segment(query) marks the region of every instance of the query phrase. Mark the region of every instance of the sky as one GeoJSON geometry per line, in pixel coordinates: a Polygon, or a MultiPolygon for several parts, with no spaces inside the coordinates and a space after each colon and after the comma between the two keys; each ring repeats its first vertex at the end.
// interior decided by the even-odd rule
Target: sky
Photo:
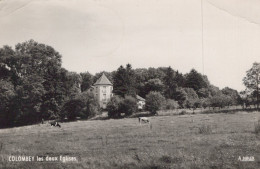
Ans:
{"type": "Polygon", "coordinates": [[[14,46],[18,43],[33,39],[38,42],[53,46],[62,56],[62,66],[70,71],[79,72],[88,71],[93,74],[102,71],[112,71],[117,69],[120,65],[131,64],[133,68],[164,67],[170,66],[174,69],[186,74],[193,68],[206,75],[212,84],[221,88],[228,86],[239,91],[244,90],[242,80],[254,62],[260,62],[260,0],[254,0],[140,0],[0,0],[0,47],[7,45],[14,46]]]}

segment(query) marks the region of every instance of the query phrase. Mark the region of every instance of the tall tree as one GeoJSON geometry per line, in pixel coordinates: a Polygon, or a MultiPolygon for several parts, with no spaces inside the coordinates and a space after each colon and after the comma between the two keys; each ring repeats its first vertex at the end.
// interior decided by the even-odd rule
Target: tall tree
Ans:
{"type": "Polygon", "coordinates": [[[235,90],[228,87],[226,87],[221,90],[224,95],[229,96],[231,100],[231,104],[235,104],[236,105],[239,101],[239,97],[240,99],[238,92],[235,90]]]}
{"type": "Polygon", "coordinates": [[[196,105],[194,104],[199,102],[199,98],[195,91],[193,90],[195,89],[189,88],[184,88],[184,90],[186,94],[185,107],[188,108],[198,108],[195,106],[196,105]]]}
{"type": "Polygon", "coordinates": [[[6,79],[9,81],[11,81],[15,88],[19,83],[20,81],[20,75],[19,71],[21,68],[21,58],[19,58],[14,50],[9,46],[2,46],[4,47],[0,49],[0,78],[2,79],[6,79]]]}
{"type": "Polygon", "coordinates": [[[252,68],[249,69],[246,73],[246,77],[243,78],[243,82],[246,87],[252,92],[250,93],[254,93],[256,97],[257,110],[258,108],[259,110],[259,95],[260,79],[260,63],[255,62],[255,64],[254,62],[252,68]]]}
{"type": "Polygon", "coordinates": [[[41,112],[41,108],[43,100],[42,99],[46,91],[45,90],[42,84],[43,80],[43,78],[42,77],[35,74],[33,74],[30,76],[23,77],[22,84],[17,86],[16,90],[17,96],[15,104],[16,104],[15,109],[14,111],[18,113],[18,114],[15,120],[18,125],[28,124],[33,123],[39,121],[42,117],[41,112]]]}
{"type": "Polygon", "coordinates": [[[196,92],[200,89],[202,88],[206,88],[207,87],[207,83],[204,80],[203,76],[194,69],[192,69],[186,76],[186,82],[185,87],[189,88],[193,88],[196,92]]]}
{"type": "Polygon", "coordinates": [[[173,99],[174,97],[174,93],[176,90],[178,86],[177,85],[176,79],[175,78],[175,74],[174,70],[170,67],[168,67],[166,71],[164,79],[165,89],[165,97],[168,98],[173,99]]]}
{"type": "Polygon", "coordinates": [[[28,113],[28,119],[21,120],[19,121],[24,121],[31,120],[32,122],[37,119],[29,113],[34,112],[39,112],[39,109],[42,110],[40,114],[45,113],[51,110],[56,114],[60,107],[63,103],[64,99],[64,94],[65,90],[63,81],[67,71],[63,71],[61,67],[61,55],[50,46],[43,44],[37,42],[33,40],[30,40],[22,43],[18,43],[15,47],[14,51],[11,47],[5,46],[0,49],[0,59],[1,79],[6,79],[13,83],[14,89],[17,94],[17,101],[15,106],[17,110],[16,112],[20,112],[17,116],[18,120],[19,119],[25,118],[28,113]]]}
{"type": "Polygon", "coordinates": [[[222,94],[221,90],[217,87],[213,85],[209,85],[208,88],[209,91],[211,96],[221,95],[222,94]]]}
{"type": "Polygon", "coordinates": [[[82,78],[81,90],[82,92],[85,91],[90,88],[93,83],[93,76],[88,72],[83,72],[85,73],[80,73],[80,74],[82,78]]]}
{"type": "Polygon", "coordinates": [[[185,79],[183,75],[177,71],[176,73],[175,80],[177,83],[178,87],[185,87],[185,79]]]}
{"type": "Polygon", "coordinates": [[[14,120],[15,116],[13,109],[13,102],[16,95],[15,92],[13,84],[11,82],[4,80],[0,80],[0,116],[0,127],[8,126],[12,124],[14,120]]]}
{"type": "Polygon", "coordinates": [[[149,111],[154,115],[158,113],[157,111],[161,109],[162,109],[165,104],[165,98],[160,94],[162,93],[151,91],[150,93],[146,95],[146,105],[145,105],[147,110],[149,111]]]}
{"type": "Polygon", "coordinates": [[[138,69],[133,70],[135,71],[136,81],[136,87],[138,95],[143,96],[141,97],[146,97],[144,96],[148,93],[145,92],[145,84],[149,79],[149,77],[148,70],[145,68],[140,69],[142,68],[138,69]]]}
{"type": "Polygon", "coordinates": [[[71,99],[78,95],[78,93],[79,95],[81,91],[82,77],[80,75],[75,72],[68,72],[67,75],[67,79],[68,87],[67,91],[68,93],[68,97],[70,97],[70,99],[71,99]]]}
{"type": "Polygon", "coordinates": [[[187,100],[187,94],[183,88],[179,87],[178,87],[174,93],[174,100],[178,101],[178,104],[183,108],[186,106],[184,105],[185,103],[186,98],[187,100]]]}
{"type": "Polygon", "coordinates": [[[145,83],[144,90],[145,95],[146,95],[151,91],[155,91],[160,92],[162,93],[164,89],[164,85],[160,79],[156,78],[157,79],[153,79],[147,80],[149,81],[145,83]]]}
{"type": "Polygon", "coordinates": [[[123,66],[120,66],[115,73],[113,77],[113,85],[114,87],[113,92],[117,95],[124,97],[126,95],[130,95],[135,96],[136,94],[136,81],[135,74],[130,64],[127,64],[125,69],[123,66]]]}
{"type": "Polygon", "coordinates": [[[166,72],[168,68],[163,67],[157,68],[150,68],[152,67],[148,68],[148,73],[149,79],[153,79],[157,78],[161,80],[162,82],[165,76],[165,70],[166,72]]]}

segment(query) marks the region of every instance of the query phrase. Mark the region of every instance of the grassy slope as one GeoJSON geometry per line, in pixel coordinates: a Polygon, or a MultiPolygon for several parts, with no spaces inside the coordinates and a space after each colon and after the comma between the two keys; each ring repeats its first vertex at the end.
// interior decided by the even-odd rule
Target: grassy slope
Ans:
{"type": "Polygon", "coordinates": [[[260,136],[253,133],[254,129],[254,123],[259,119],[260,114],[256,112],[249,113],[243,112],[239,112],[235,114],[205,114],[170,116],[163,116],[151,117],[152,125],[152,129],[147,125],[139,126],[137,118],[133,118],[116,120],[103,120],[83,121],[67,123],[63,123],[61,128],[50,127],[46,124],[7,129],[0,130],[0,144],[2,144],[2,149],[0,152],[0,168],[186,168],[260,168],[260,144],[259,140],[260,136]],[[18,163],[5,161],[10,154],[15,155],[44,155],[55,156],[63,155],[78,156],[80,163],[45,163],[37,162],[33,163],[23,162],[18,163]],[[199,134],[199,128],[203,125],[210,125],[212,129],[212,134],[199,134]],[[255,156],[256,162],[240,162],[237,160],[239,156],[255,156]]]}

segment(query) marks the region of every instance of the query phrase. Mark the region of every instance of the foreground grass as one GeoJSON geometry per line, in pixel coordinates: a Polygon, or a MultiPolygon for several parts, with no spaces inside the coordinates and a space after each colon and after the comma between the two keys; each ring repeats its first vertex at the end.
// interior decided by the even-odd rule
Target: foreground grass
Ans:
{"type": "Polygon", "coordinates": [[[133,118],[114,120],[97,120],[62,123],[62,128],[51,128],[48,124],[41,125],[37,125],[0,130],[0,168],[96,168],[184,168],[212,168],[260,168],[260,136],[254,132],[254,125],[260,117],[258,112],[238,112],[234,114],[218,113],[220,114],[204,114],[173,116],[163,116],[151,117],[152,126],[144,125],[140,126],[137,119],[133,118]],[[52,156],[57,156],[61,155],[76,156],[80,162],[73,163],[71,162],[66,163],[58,162],[9,162],[7,158],[11,155],[52,156]],[[243,162],[238,160],[239,157],[251,156],[255,157],[255,161],[251,162],[243,162]],[[205,126],[211,130],[205,133],[199,130],[205,126]]]}

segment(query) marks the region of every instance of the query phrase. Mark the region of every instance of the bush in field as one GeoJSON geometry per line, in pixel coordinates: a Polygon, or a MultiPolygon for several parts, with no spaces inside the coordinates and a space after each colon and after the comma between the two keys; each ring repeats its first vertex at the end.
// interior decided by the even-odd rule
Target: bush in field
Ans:
{"type": "Polygon", "coordinates": [[[196,109],[201,107],[201,100],[197,98],[188,98],[185,102],[185,107],[189,109],[192,109],[193,110],[193,114],[195,109],[196,111],[196,109]]]}
{"type": "Polygon", "coordinates": [[[152,114],[156,114],[158,110],[160,110],[163,106],[165,103],[165,99],[162,95],[162,94],[158,92],[153,92],[154,91],[150,92],[150,93],[146,95],[146,109],[152,113],[152,114]]]}
{"type": "Polygon", "coordinates": [[[119,107],[120,113],[125,113],[125,115],[131,115],[137,111],[137,101],[134,97],[130,96],[125,96],[125,98],[120,102],[119,107]]]}
{"type": "Polygon", "coordinates": [[[191,98],[188,98],[185,102],[185,108],[192,109],[194,113],[194,110],[198,109],[196,108],[201,108],[202,104],[201,100],[197,98],[195,99],[191,98]]]}
{"type": "Polygon", "coordinates": [[[113,96],[110,100],[107,105],[108,117],[113,118],[119,117],[120,115],[120,105],[122,101],[122,99],[121,98],[117,96],[113,96]]]}
{"type": "Polygon", "coordinates": [[[229,106],[231,103],[231,98],[228,96],[221,94],[222,95],[217,95],[212,97],[212,98],[209,99],[210,103],[210,106],[214,108],[217,107],[222,108],[226,106],[229,106]]]}
{"type": "Polygon", "coordinates": [[[184,115],[188,113],[184,110],[183,110],[178,114],[180,115],[184,115]]]}
{"type": "Polygon", "coordinates": [[[76,117],[87,118],[91,117],[99,113],[99,107],[98,103],[93,94],[94,93],[88,92],[84,92],[80,94],[73,99],[70,100],[65,103],[62,109],[60,116],[63,118],[67,117],[70,120],[74,120],[76,117]]]}
{"type": "Polygon", "coordinates": [[[168,110],[172,110],[180,108],[179,107],[179,106],[178,102],[172,99],[167,99],[166,102],[165,109],[168,110]]]}

